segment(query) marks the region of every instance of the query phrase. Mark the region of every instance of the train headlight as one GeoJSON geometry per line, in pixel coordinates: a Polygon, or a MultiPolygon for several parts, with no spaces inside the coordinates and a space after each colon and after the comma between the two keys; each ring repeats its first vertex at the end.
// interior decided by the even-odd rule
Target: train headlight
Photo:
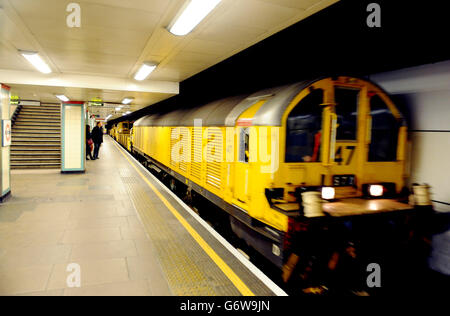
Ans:
{"type": "Polygon", "coordinates": [[[323,199],[327,200],[331,200],[335,198],[335,188],[331,187],[323,187],[322,190],[321,194],[322,198],[323,199]]]}
{"type": "Polygon", "coordinates": [[[374,197],[381,197],[383,194],[384,193],[384,189],[382,185],[370,185],[369,188],[369,194],[374,197]]]}

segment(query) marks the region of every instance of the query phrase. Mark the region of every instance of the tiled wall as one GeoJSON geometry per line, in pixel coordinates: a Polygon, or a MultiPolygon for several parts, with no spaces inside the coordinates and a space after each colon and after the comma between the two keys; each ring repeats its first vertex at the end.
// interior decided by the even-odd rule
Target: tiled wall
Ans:
{"type": "MultiPolygon", "coordinates": [[[[374,75],[370,77],[392,95],[394,100],[404,113],[409,124],[411,144],[411,182],[426,183],[430,184],[432,188],[432,198],[434,202],[434,207],[437,211],[450,212],[450,61],[374,75]]],[[[429,259],[431,269],[450,276],[450,232],[448,220],[449,216],[444,216],[442,220],[443,231],[433,236],[432,241],[432,253],[429,259]]]]}
{"type": "Polygon", "coordinates": [[[441,211],[450,211],[450,62],[445,62],[374,75],[370,78],[390,93],[405,115],[409,125],[411,145],[411,183],[427,183],[431,185],[435,209],[441,211]]]}

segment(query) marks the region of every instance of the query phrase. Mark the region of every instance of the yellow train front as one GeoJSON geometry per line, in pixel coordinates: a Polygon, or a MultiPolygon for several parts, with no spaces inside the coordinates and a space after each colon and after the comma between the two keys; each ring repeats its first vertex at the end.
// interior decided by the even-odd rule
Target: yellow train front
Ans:
{"type": "Polygon", "coordinates": [[[118,122],[117,124],[114,128],[113,134],[114,132],[114,134],[113,138],[117,141],[125,148],[130,151],[131,151],[131,146],[130,135],[133,124],[132,122],[128,121],[118,122]]]}
{"type": "Polygon", "coordinates": [[[369,248],[375,251],[365,256],[367,260],[376,258],[377,251],[386,250],[384,240],[390,245],[406,243],[413,238],[416,226],[431,209],[426,190],[418,208],[408,203],[408,191],[406,187],[407,129],[403,117],[386,93],[369,81],[351,77],[340,76],[312,80],[266,90],[249,95],[228,98],[193,108],[149,115],[135,122],[131,142],[132,152],[142,160],[154,166],[165,179],[170,178],[172,188],[188,196],[200,196],[212,202],[229,215],[229,222],[234,233],[284,271],[284,279],[288,280],[297,268],[299,274],[310,271],[312,266],[324,266],[332,270],[345,256],[353,258],[369,248]]]}
{"type": "Polygon", "coordinates": [[[116,125],[112,125],[112,126],[107,127],[108,129],[107,131],[109,136],[113,138],[114,140],[115,138],[115,133],[116,125]]]}

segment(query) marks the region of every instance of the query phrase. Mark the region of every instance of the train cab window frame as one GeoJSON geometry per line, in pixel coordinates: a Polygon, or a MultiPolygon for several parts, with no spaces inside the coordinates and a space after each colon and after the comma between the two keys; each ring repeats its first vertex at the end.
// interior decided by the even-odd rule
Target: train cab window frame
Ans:
{"type": "Polygon", "coordinates": [[[249,159],[250,131],[249,127],[241,127],[239,133],[239,154],[238,161],[244,163],[249,163],[249,159]]]}
{"type": "Polygon", "coordinates": [[[358,116],[360,89],[346,87],[336,86],[335,89],[335,112],[337,117],[336,140],[339,141],[357,141],[358,120],[358,116]]]}
{"type": "Polygon", "coordinates": [[[368,152],[368,162],[390,162],[397,161],[397,153],[399,130],[403,122],[404,121],[396,118],[389,107],[380,95],[376,94],[371,97],[369,101],[371,121],[370,132],[370,142],[368,152]]]}
{"type": "Polygon", "coordinates": [[[312,89],[310,93],[300,100],[294,108],[290,112],[286,120],[285,160],[286,163],[317,163],[321,162],[321,152],[323,113],[324,89],[312,89]]]}

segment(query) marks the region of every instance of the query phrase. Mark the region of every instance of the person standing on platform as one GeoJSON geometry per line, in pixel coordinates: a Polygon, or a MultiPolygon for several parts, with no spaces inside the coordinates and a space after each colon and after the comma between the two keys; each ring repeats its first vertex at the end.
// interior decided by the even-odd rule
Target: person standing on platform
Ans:
{"type": "Polygon", "coordinates": [[[90,131],[90,126],[88,125],[86,125],[86,159],[89,160],[94,160],[93,155],[92,157],[93,142],[92,135],[90,131]]]}
{"type": "Polygon", "coordinates": [[[98,156],[101,144],[103,143],[103,133],[102,124],[101,122],[97,122],[97,125],[93,128],[92,133],[92,137],[94,144],[94,160],[99,158],[98,156]]]}

